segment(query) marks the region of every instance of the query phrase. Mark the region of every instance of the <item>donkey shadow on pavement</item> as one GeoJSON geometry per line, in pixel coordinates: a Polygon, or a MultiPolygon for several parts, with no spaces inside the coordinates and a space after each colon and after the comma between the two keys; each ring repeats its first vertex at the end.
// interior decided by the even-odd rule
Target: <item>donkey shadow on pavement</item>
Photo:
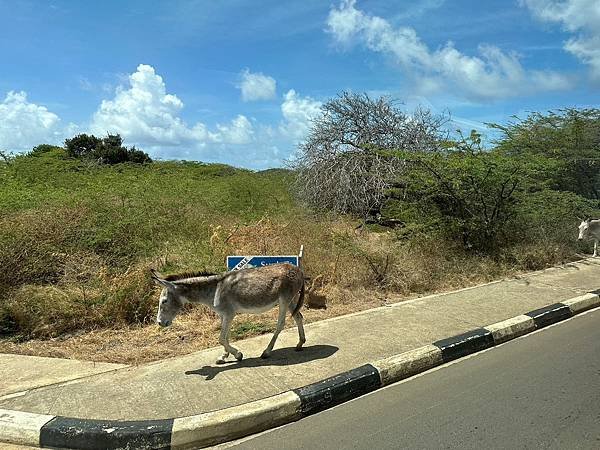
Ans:
{"type": "Polygon", "coordinates": [[[304,347],[302,351],[296,351],[293,347],[273,350],[271,355],[268,359],[263,359],[259,357],[252,357],[239,361],[233,360],[222,365],[208,365],[198,369],[184,372],[187,375],[199,375],[204,376],[206,381],[214,379],[218,374],[226,371],[249,367],[276,366],[286,366],[303,363],[315,360],[327,358],[333,355],[340,348],[330,345],[315,345],[304,347]]]}

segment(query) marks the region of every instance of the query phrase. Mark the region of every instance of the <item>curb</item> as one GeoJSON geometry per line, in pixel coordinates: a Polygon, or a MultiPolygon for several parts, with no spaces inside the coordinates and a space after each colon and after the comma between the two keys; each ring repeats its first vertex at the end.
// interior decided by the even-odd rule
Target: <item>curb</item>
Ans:
{"type": "Polygon", "coordinates": [[[600,289],[583,295],[455,336],[400,354],[363,365],[312,384],[263,399],[229,408],[187,417],[159,420],[121,421],[81,419],[0,409],[0,442],[42,447],[88,449],[183,449],[210,446],[276,427],[322,411],[383,387],[454,360],[508,341],[600,306],[600,289]]]}

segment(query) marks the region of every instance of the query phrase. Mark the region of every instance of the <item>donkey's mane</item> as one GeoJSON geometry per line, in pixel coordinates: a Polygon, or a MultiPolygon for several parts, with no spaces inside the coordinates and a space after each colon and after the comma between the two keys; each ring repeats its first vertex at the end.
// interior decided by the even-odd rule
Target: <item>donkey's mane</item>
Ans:
{"type": "Polygon", "coordinates": [[[219,275],[216,273],[204,270],[202,271],[190,272],[186,272],[177,274],[173,274],[169,275],[164,278],[167,281],[176,281],[189,278],[204,277],[219,275]]]}

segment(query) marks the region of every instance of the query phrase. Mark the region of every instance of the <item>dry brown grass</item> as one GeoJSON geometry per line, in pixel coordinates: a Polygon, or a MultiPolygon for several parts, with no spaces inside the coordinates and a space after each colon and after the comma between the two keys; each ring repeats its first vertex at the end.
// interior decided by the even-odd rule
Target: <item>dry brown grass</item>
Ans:
{"type": "MultiPolygon", "coordinates": [[[[307,323],[347,314],[422,295],[470,286],[519,273],[518,267],[494,259],[467,255],[443,242],[430,240],[401,244],[389,233],[364,232],[358,236],[350,222],[336,221],[323,233],[323,224],[301,226],[290,224],[276,225],[265,219],[257,224],[243,227],[218,227],[211,242],[217,252],[229,252],[232,247],[243,253],[281,253],[286,239],[308,242],[306,264],[311,292],[327,298],[327,309],[304,309],[304,315],[307,323]],[[383,279],[377,279],[373,264],[383,274],[386,259],[388,264],[383,279]],[[322,230],[320,235],[311,234],[317,229],[322,230]],[[323,244],[324,240],[330,243],[330,248],[323,244]],[[267,236],[262,242],[257,236],[267,236]],[[372,264],[364,262],[368,257],[372,264]],[[323,247],[312,247],[318,243],[323,247]]],[[[29,326],[33,335],[43,337],[20,342],[16,339],[0,339],[0,352],[137,364],[189,353],[218,345],[219,321],[217,316],[204,306],[191,307],[175,321],[172,327],[164,330],[155,325],[127,325],[136,320],[130,316],[140,310],[150,317],[154,316],[159,289],[150,284],[144,264],[119,275],[110,275],[101,269],[96,271],[99,262],[90,256],[81,255],[68,263],[63,280],[56,286],[28,287],[21,289],[11,304],[22,311],[23,321],[34,320],[29,326]],[[86,279],[90,287],[85,294],[80,286],[86,279]],[[121,318],[113,322],[102,321],[102,313],[110,318],[121,318]],[[57,311],[57,317],[48,316],[48,311],[57,311]]],[[[239,315],[232,326],[232,337],[238,339],[272,331],[278,314],[275,309],[262,315],[239,315]]],[[[176,260],[185,256],[174,252],[169,258],[176,260]]],[[[524,254],[535,251],[529,247],[524,254]]],[[[288,319],[288,327],[294,322],[288,319]]]]}
{"type": "Polygon", "coordinates": [[[82,226],[86,213],[86,209],[61,207],[42,210],[28,210],[4,216],[0,214],[0,257],[0,289],[6,289],[26,283],[33,284],[57,280],[65,263],[65,257],[69,250],[69,243],[77,233],[77,229],[82,226]]]}
{"type": "MultiPolygon", "coordinates": [[[[68,333],[50,339],[34,339],[23,342],[11,340],[0,340],[0,352],[40,356],[45,356],[131,364],[137,364],[185,354],[219,345],[218,340],[220,325],[219,318],[205,306],[194,306],[186,313],[179,316],[169,328],[161,328],[156,325],[133,326],[68,333]]],[[[312,322],[382,305],[386,301],[383,296],[366,293],[335,291],[329,302],[327,309],[303,309],[306,324],[312,322]]],[[[238,338],[244,338],[259,334],[264,330],[271,331],[277,320],[277,309],[258,315],[240,315],[235,318],[231,329],[235,340],[236,330],[244,330],[238,338]]],[[[288,318],[286,326],[293,326],[293,321],[288,318]]]]}
{"type": "Polygon", "coordinates": [[[133,267],[120,274],[112,274],[92,256],[78,254],[67,257],[65,265],[66,269],[62,278],[56,284],[36,285],[24,285],[5,303],[4,308],[21,331],[21,336],[44,338],[51,338],[74,331],[87,330],[99,327],[123,326],[133,323],[145,323],[153,314],[154,287],[148,276],[147,269],[142,266],[133,267]]]}

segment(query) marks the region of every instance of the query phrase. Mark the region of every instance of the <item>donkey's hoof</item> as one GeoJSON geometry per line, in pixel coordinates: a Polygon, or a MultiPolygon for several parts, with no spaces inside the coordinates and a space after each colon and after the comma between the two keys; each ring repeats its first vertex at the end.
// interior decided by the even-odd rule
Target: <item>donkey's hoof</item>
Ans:
{"type": "Polygon", "coordinates": [[[241,361],[243,358],[243,354],[242,352],[238,352],[235,356],[235,357],[237,361],[241,361]]]}
{"type": "Polygon", "coordinates": [[[270,357],[271,356],[271,352],[269,352],[265,350],[261,355],[261,356],[262,359],[266,359],[270,357]]]}
{"type": "Polygon", "coordinates": [[[216,364],[225,364],[227,361],[223,358],[219,358],[216,360],[216,364]]]}

